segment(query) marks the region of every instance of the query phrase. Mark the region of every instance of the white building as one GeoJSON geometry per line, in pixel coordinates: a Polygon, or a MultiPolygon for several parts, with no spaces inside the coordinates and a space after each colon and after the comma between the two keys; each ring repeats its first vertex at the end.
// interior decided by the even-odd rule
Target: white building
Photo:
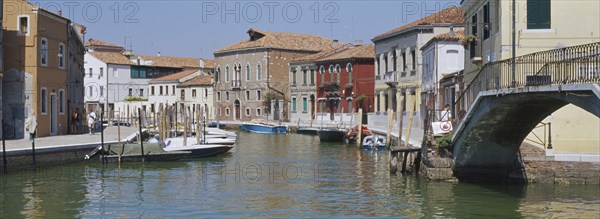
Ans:
{"type": "Polygon", "coordinates": [[[159,107],[161,103],[164,105],[171,105],[177,103],[181,98],[181,92],[176,87],[183,82],[189,80],[199,75],[202,72],[198,69],[189,69],[178,73],[173,74],[150,80],[149,82],[149,94],[148,103],[152,112],[159,107]]]}
{"type": "Polygon", "coordinates": [[[462,9],[454,6],[386,32],[376,36],[371,40],[375,45],[375,102],[374,107],[375,115],[372,120],[387,122],[387,116],[382,117],[379,115],[387,115],[387,110],[391,109],[398,112],[402,106],[405,112],[413,110],[413,103],[416,104],[415,121],[415,125],[422,127],[423,118],[421,116],[422,106],[425,100],[421,95],[422,67],[421,52],[420,48],[427,42],[438,34],[449,33],[453,27],[462,26],[464,22],[463,17],[464,13],[462,9]]]}
{"type": "MultiPolygon", "coordinates": [[[[460,31],[452,34],[448,33],[436,35],[421,48],[423,65],[422,70],[422,74],[421,91],[424,93],[430,93],[436,95],[434,109],[438,110],[444,107],[442,104],[448,103],[450,104],[454,102],[454,98],[449,96],[450,101],[444,101],[445,97],[437,95],[440,87],[439,81],[446,75],[451,74],[464,69],[464,48],[460,42],[460,41],[464,36],[464,31],[460,31]]],[[[450,95],[456,92],[456,89],[454,92],[447,92],[450,95]]]]}
{"type": "Polygon", "coordinates": [[[203,73],[193,78],[182,83],[177,86],[179,93],[180,98],[178,103],[182,104],[190,112],[195,112],[196,105],[200,105],[202,110],[204,110],[204,114],[207,119],[215,119],[215,111],[213,87],[213,79],[210,75],[203,73]]]}

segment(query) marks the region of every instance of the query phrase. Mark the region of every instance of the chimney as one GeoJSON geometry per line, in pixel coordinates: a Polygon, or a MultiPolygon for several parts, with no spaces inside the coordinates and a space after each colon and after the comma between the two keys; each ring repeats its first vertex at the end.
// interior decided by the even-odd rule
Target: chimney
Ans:
{"type": "Polygon", "coordinates": [[[161,52],[159,51],[157,55],[159,58],[161,56],[161,52]]]}
{"type": "Polygon", "coordinates": [[[358,46],[360,46],[364,43],[363,42],[362,40],[355,40],[355,43],[354,44],[358,46]]]}
{"type": "Polygon", "coordinates": [[[57,15],[62,17],[62,10],[58,10],[57,14],[59,14],[57,15]]]}

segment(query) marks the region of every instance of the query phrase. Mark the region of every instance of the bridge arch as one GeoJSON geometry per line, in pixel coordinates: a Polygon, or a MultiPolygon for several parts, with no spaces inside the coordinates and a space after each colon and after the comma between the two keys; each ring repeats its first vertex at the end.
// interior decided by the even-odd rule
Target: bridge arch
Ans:
{"type": "Polygon", "coordinates": [[[454,172],[457,177],[476,175],[482,177],[504,178],[508,176],[512,170],[521,144],[525,138],[541,121],[554,112],[568,104],[572,104],[591,113],[600,118],[600,86],[596,84],[580,84],[578,85],[551,85],[488,91],[482,92],[477,98],[466,116],[453,136],[454,152],[454,172]]]}

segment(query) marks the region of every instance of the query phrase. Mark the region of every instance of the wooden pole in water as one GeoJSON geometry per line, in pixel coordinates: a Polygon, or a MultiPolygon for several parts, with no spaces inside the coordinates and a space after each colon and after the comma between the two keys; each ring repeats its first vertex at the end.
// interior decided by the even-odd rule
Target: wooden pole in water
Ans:
{"type": "Polygon", "coordinates": [[[391,144],[391,136],[393,124],[393,114],[394,112],[392,108],[388,109],[388,118],[387,122],[386,139],[386,147],[389,147],[391,144]]]}
{"type": "Polygon", "coordinates": [[[182,110],[182,111],[184,130],[183,142],[184,146],[187,146],[188,127],[188,117],[186,108],[184,107],[182,110]]]}
{"type": "Polygon", "coordinates": [[[174,121],[175,129],[175,137],[177,137],[178,131],[178,107],[176,102],[174,105],[174,113],[175,123],[174,121]]]}
{"type": "MultiPolygon", "coordinates": [[[[198,108],[199,114],[199,118],[203,118],[203,122],[200,126],[200,133],[202,137],[202,139],[200,140],[205,141],[202,143],[206,143],[205,128],[205,124],[206,124],[204,120],[204,114],[203,109],[202,111],[200,107],[198,108]]],[[[217,129],[219,126],[219,124],[217,124],[217,129]]],[[[198,141],[198,144],[200,144],[200,141],[198,141]]]]}
{"type": "Polygon", "coordinates": [[[117,123],[118,139],[118,146],[122,147],[121,148],[121,152],[119,153],[118,154],[118,164],[120,168],[121,162],[121,154],[122,154],[124,149],[121,145],[121,133],[120,131],[121,119],[120,115],[117,115],[117,123]]]}
{"type": "Polygon", "coordinates": [[[2,142],[3,160],[3,173],[6,174],[8,173],[7,164],[6,150],[5,139],[4,127],[4,123],[2,120],[2,142]]]}
{"type": "Polygon", "coordinates": [[[200,136],[202,133],[200,127],[200,123],[202,118],[200,116],[201,111],[198,104],[195,108],[196,118],[197,118],[196,121],[195,125],[196,133],[196,144],[200,144],[201,137],[200,136]]]}
{"type": "Polygon", "coordinates": [[[357,119],[358,121],[358,132],[356,144],[360,147],[362,142],[362,108],[359,108],[358,110],[358,114],[359,114],[357,119]]]}
{"type": "Polygon", "coordinates": [[[407,132],[405,144],[405,147],[407,147],[409,146],[409,142],[411,131],[412,124],[414,116],[414,114],[416,110],[416,98],[413,94],[412,100],[413,98],[413,105],[412,110],[410,113],[409,119],[409,123],[407,128],[407,132]]]}
{"type": "MultiPolygon", "coordinates": [[[[404,106],[399,106],[398,121],[398,125],[399,129],[398,134],[398,140],[396,145],[399,147],[401,147],[401,145],[403,145],[402,139],[403,129],[403,122],[404,106]]],[[[401,103],[403,102],[401,99],[401,103]]],[[[405,141],[408,142],[408,141],[409,140],[405,141]]]]}
{"type": "MultiPolygon", "coordinates": [[[[143,163],[145,159],[144,156],[144,150],[143,141],[142,126],[142,122],[141,117],[142,116],[138,117],[139,129],[139,139],[141,150],[142,161],[143,163]]],[[[138,114],[140,114],[141,110],[142,109],[138,108],[138,114]]]]}
{"type": "MultiPolygon", "coordinates": [[[[100,120],[101,120],[100,126],[101,128],[101,145],[102,153],[104,153],[104,131],[103,124],[104,116],[104,112],[101,112],[100,120]]],[[[103,154],[102,157],[102,163],[105,163],[106,161],[106,155],[103,154]]],[[[94,128],[94,126],[91,127],[94,128]]]]}

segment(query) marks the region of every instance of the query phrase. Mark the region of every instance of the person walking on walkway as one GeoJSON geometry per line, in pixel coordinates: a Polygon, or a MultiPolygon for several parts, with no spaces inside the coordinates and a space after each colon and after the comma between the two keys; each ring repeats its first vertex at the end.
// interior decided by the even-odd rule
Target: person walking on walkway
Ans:
{"type": "Polygon", "coordinates": [[[77,134],[77,127],[78,113],[76,109],[75,111],[73,111],[71,115],[70,126],[71,134],[77,134]]]}
{"type": "Polygon", "coordinates": [[[90,110],[88,115],[88,119],[89,133],[90,135],[94,135],[95,133],[95,129],[96,115],[94,111],[90,110]]]}

